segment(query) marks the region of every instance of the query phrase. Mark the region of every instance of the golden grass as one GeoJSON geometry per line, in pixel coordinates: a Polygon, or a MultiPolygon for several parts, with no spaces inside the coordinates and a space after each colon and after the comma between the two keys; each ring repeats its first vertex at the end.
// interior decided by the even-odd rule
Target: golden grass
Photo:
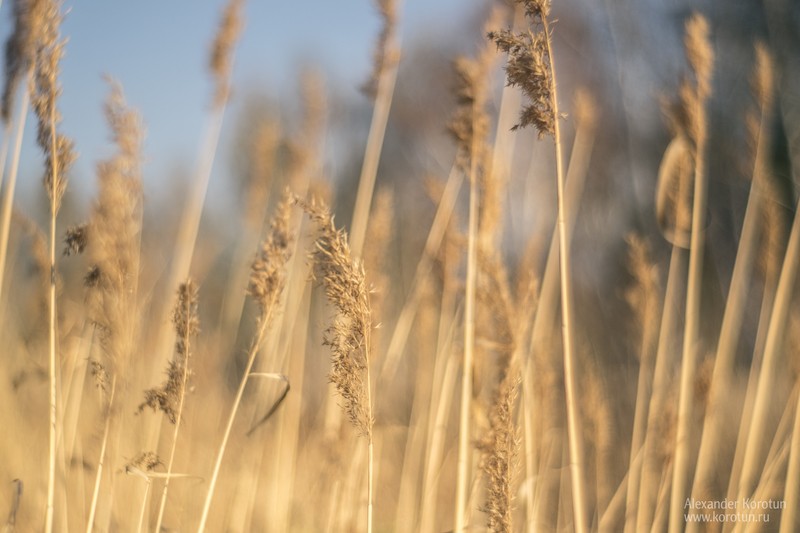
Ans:
{"type": "Polygon", "coordinates": [[[58,116],[59,62],[68,43],[58,34],[63,6],[52,0],[16,1],[2,99],[4,195],[0,212],[0,330],[8,356],[0,367],[0,418],[10,436],[0,443],[0,511],[5,531],[389,531],[433,533],[443,531],[701,531],[714,516],[720,531],[796,531],[800,483],[800,416],[795,287],[800,261],[800,216],[787,227],[772,156],[778,89],[776,67],[766,46],[758,44],[752,85],[757,118],[750,120],[747,201],[732,265],[713,263],[713,153],[720,134],[709,127],[715,101],[713,30],[702,14],[691,14],[685,26],[686,75],[670,113],[673,138],[664,148],[648,221],[607,229],[617,238],[600,240],[595,182],[609,107],[573,87],[549,1],[521,0],[489,14],[474,59],[454,60],[453,114],[447,179],[428,178],[429,205],[411,176],[389,182],[398,151],[392,105],[404,102],[399,39],[400,1],[378,1],[382,23],[368,92],[372,114],[350,191],[331,187],[327,154],[328,94],[317,76],[304,78],[300,122],[276,116],[250,121],[239,140],[245,173],[236,212],[228,215],[237,240],[204,228],[207,192],[232,87],[234,51],[247,17],[244,0],[225,1],[209,58],[212,103],[192,182],[184,200],[145,220],[142,168],[143,119],[125,103],[121,86],[113,81],[104,107],[114,151],[97,165],[97,195],[86,215],[78,215],[65,185],[75,155],[58,116]],[[46,213],[14,213],[15,189],[29,102],[36,116],[45,169],[46,213]],[[550,226],[531,229],[520,223],[518,192],[526,180],[550,226]],[[709,512],[685,502],[726,500],[739,502],[740,523],[732,524],[736,511],[709,512]],[[582,260],[605,246],[613,266],[592,265],[594,282],[582,260]],[[729,270],[730,282],[715,303],[715,267],[729,270]],[[740,506],[750,500],[781,505],[752,511],[740,506]],[[87,223],[62,228],[62,219],[84,217],[87,223]],[[340,213],[349,196],[353,212],[340,213]],[[62,234],[65,258],[57,259],[62,234]]]}

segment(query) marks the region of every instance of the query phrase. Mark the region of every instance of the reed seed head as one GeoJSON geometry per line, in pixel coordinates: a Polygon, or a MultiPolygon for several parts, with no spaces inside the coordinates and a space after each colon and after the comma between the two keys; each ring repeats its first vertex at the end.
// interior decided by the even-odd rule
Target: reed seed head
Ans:
{"type": "Polygon", "coordinates": [[[146,407],[151,407],[154,411],[161,410],[172,424],[176,424],[178,419],[178,411],[181,397],[185,394],[186,379],[191,373],[189,366],[189,360],[192,354],[191,345],[191,339],[199,333],[198,302],[198,287],[191,279],[179,286],[175,307],[173,311],[172,320],[176,334],[176,356],[170,361],[167,371],[167,379],[161,387],[146,390],[144,394],[144,401],[139,406],[138,411],[142,412],[146,407]]]}
{"type": "Polygon", "coordinates": [[[686,33],[684,42],[688,61],[696,79],[698,99],[705,100],[710,96],[712,75],[714,60],[714,52],[710,40],[710,30],[708,20],[702,15],[695,13],[689,19],[686,24],[686,33]]]}
{"type": "Polygon", "coordinates": [[[60,62],[64,52],[65,41],[60,36],[60,27],[62,20],[60,9],[60,3],[55,0],[42,0],[37,3],[36,32],[37,37],[34,74],[31,89],[31,103],[38,120],[37,142],[45,154],[45,188],[51,200],[54,213],[58,211],[67,182],[66,174],[76,158],[72,141],[56,131],[61,118],[57,108],[57,100],[61,92],[61,88],[58,79],[60,72],[60,62]]]}
{"type": "Polygon", "coordinates": [[[65,243],[65,247],[63,253],[66,256],[82,254],[87,245],[88,239],[88,224],[80,224],[68,228],[64,239],[65,243]]]}
{"type": "Polygon", "coordinates": [[[291,193],[287,189],[278,205],[276,213],[272,220],[270,231],[266,239],[262,242],[261,247],[251,267],[250,279],[248,287],[248,293],[259,305],[259,322],[266,320],[274,310],[286,283],[286,273],[285,266],[291,255],[291,246],[294,238],[289,226],[291,213],[292,199],[291,193]]]}
{"type": "Polygon", "coordinates": [[[6,80],[3,91],[0,115],[7,124],[10,119],[15,95],[20,82],[34,64],[35,48],[38,38],[36,32],[41,30],[41,8],[42,2],[38,0],[15,0],[12,6],[13,32],[6,41],[5,48],[5,72],[6,80]]]}
{"type": "Polygon", "coordinates": [[[508,533],[513,532],[512,521],[514,494],[513,486],[517,469],[520,441],[519,432],[514,423],[514,413],[520,379],[517,371],[513,369],[501,382],[489,414],[489,430],[486,435],[479,443],[479,447],[483,454],[481,466],[486,476],[487,490],[486,504],[482,509],[487,515],[487,524],[489,531],[508,533]]]}
{"type": "Polygon", "coordinates": [[[138,115],[126,106],[121,87],[113,82],[105,107],[105,113],[117,151],[111,158],[97,164],[98,186],[98,197],[94,205],[90,222],[83,235],[91,267],[84,280],[89,289],[89,316],[98,330],[101,344],[107,358],[103,363],[106,371],[117,377],[118,365],[124,364],[133,351],[137,317],[135,293],[139,271],[139,237],[141,230],[141,183],[140,172],[142,128],[138,115]],[[91,239],[85,239],[86,235],[91,235],[91,239]]]}
{"type": "Polygon", "coordinates": [[[543,31],[515,33],[510,30],[494,31],[487,35],[494,41],[498,48],[508,54],[508,60],[506,68],[508,84],[520,88],[531,102],[522,109],[519,122],[511,129],[515,130],[532,125],[537,129],[540,139],[546,135],[554,135],[555,127],[555,117],[552,101],[551,71],[547,53],[548,42],[543,31]]]}
{"type": "Polygon", "coordinates": [[[633,278],[633,284],[625,293],[625,298],[629,305],[635,313],[642,325],[651,324],[658,320],[660,304],[659,274],[657,266],[652,259],[649,244],[645,239],[635,234],[630,234],[626,239],[629,248],[628,255],[628,269],[633,278]]]}
{"type": "Polygon", "coordinates": [[[158,455],[154,452],[150,451],[146,451],[138,454],[126,464],[126,473],[132,469],[137,469],[145,472],[149,472],[155,470],[155,468],[163,464],[158,455]]]}
{"type": "Polygon", "coordinates": [[[365,375],[369,364],[372,325],[371,310],[364,269],[360,261],[353,259],[345,231],[336,228],[328,207],[315,201],[308,202],[297,200],[319,229],[312,254],[315,278],[322,281],[327,298],[337,311],[333,323],[325,332],[324,344],[330,347],[332,354],[332,363],[329,378],[344,401],[344,409],[353,425],[362,434],[370,438],[373,424],[372,411],[369,399],[368,382],[365,375]]]}
{"type": "Polygon", "coordinates": [[[399,52],[395,45],[394,40],[398,19],[396,0],[375,0],[381,19],[381,29],[377,43],[373,53],[373,69],[369,79],[362,88],[363,92],[373,100],[377,95],[379,81],[385,72],[395,67],[399,59],[399,52]]]}
{"type": "Polygon", "coordinates": [[[245,0],[230,0],[226,5],[222,14],[219,28],[212,45],[209,66],[215,82],[215,90],[213,100],[213,107],[221,107],[227,100],[230,93],[231,75],[233,60],[233,51],[242,29],[243,23],[242,13],[245,0]]]}

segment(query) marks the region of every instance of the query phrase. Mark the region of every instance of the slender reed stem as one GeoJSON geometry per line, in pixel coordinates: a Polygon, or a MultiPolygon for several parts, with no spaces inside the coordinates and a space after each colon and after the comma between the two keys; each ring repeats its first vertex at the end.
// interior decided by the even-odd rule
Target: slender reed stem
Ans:
{"type": "Polygon", "coordinates": [[[272,316],[272,310],[271,308],[266,311],[266,316],[260,321],[256,336],[250,348],[247,363],[235,397],[234,401],[223,435],[222,441],[218,450],[212,474],[201,514],[200,522],[197,531],[201,533],[205,530],[212,500],[221,465],[235,418],[239,408],[243,395],[246,386],[261,344],[263,340],[272,316]]]}
{"type": "Polygon", "coordinates": [[[418,262],[411,285],[411,295],[405,300],[393,330],[382,368],[379,374],[379,381],[385,382],[393,377],[405,348],[423,293],[425,279],[429,274],[433,266],[433,260],[440,247],[453,211],[463,180],[463,173],[454,165],[451,170],[443,192],[427,237],[423,253],[418,262]]]}
{"type": "Polygon", "coordinates": [[[580,423],[576,393],[577,381],[573,348],[573,331],[571,257],[569,249],[569,241],[565,221],[565,182],[563,166],[562,147],[560,132],[555,62],[553,58],[551,29],[547,17],[541,17],[551,72],[550,80],[554,119],[554,139],[556,155],[558,219],[561,283],[562,337],[564,355],[564,377],[566,398],[570,467],[570,477],[572,485],[573,511],[576,533],[584,533],[587,528],[584,475],[583,474],[583,446],[579,431],[580,423]]]}
{"type": "MultiPolygon", "coordinates": [[[[720,440],[724,434],[721,427],[724,423],[722,407],[729,396],[735,355],[740,335],[751,276],[758,247],[759,219],[764,207],[764,187],[767,146],[769,109],[762,109],[754,173],[732,275],[729,294],[726,302],[715,359],[714,370],[710,391],[709,402],[704,421],[695,477],[693,484],[693,494],[699,497],[703,495],[711,483],[717,463],[720,440]]],[[[697,531],[700,526],[699,522],[691,522],[687,527],[692,531],[697,531]]]]}
{"type": "Polygon", "coordinates": [[[669,533],[681,533],[685,528],[684,512],[685,498],[691,489],[690,482],[692,478],[691,465],[692,432],[695,397],[695,381],[697,373],[697,361],[700,344],[701,297],[705,239],[705,218],[708,187],[707,183],[706,156],[708,137],[708,121],[706,105],[711,93],[711,80],[713,64],[713,55],[708,36],[709,31],[706,19],[699,15],[695,15],[687,21],[685,42],[688,61],[696,78],[696,86],[691,88],[692,97],[683,103],[694,118],[689,128],[693,131],[695,153],[694,162],[694,184],[685,321],[680,379],[680,388],[670,504],[669,509],[669,533]]]}
{"type": "Polygon", "coordinates": [[[57,143],[55,106],[52,105],[50,115],[51,133],[50,137],[52,166],[52,176],[53,190],[50,196],[50,219],[49,242],[50,268],[49,299],[49,414],[50,418],[49,429],[49,458],[47,504],[45,532],[51,533],[53,529],[54,517],[55,478],[57,434],[57,352],[58,348],[57,344],[56,281],[56,219],[60,201],[58,192],[59,184],[58,150],[57,143]]]}
{"type": "Polygon", "coordinates": [[[111,380],[111,388],[108,401],[106,417],[98,462],[98,466],[95,480],[89,515],[87,521],[86,533],[90,533],[93,531],[97,508],[97,504],[99,497],[99,493],[104,466],[112,416],[112,408],[114,400],[116,388],[116,375],[111,380]]]}
{"type": "MultiPolygon", "coordinates": [[[[177,411],[176,411],[174,428],[170,452],[167,464],[166,476],[161,497],[155,531],[160,533],[166,506],[168,490],[172,472],[177,445],[178,435],[180,429],[185,401],[186,391],[188,383],[189,367],[188,356],[183,365],[183,369],[181,377],[180,393],[177,411]]],[[[182,302],[185,306],[181,314],[186,317],[191,317],[193,312],[192,308],[193,302],[193,298],[187,297],[182,302]]],[[[183,336],[183,346],[185,346],[188,354],[188,348],[190,341],[190,337],[193,331],[189,326],[182,330],[183,336]]]]}
{"type": "Polygon", "coordinates": [[[376,97],[361,170],[354,208],[350,234],[350,244],[351,252],[354,258],[360,258],[362,254],[377,173],[397,79],[399,59],[399,47],[396,42],[395,29],[391,28],[391,34],[387,39],[384,52],[384,67],[379,76],[376,97]]]}
{"type": "MultiPolygon", "coordinates": [[[[145,489],[144,493],[142,497],[142,501],[140,509],[139,520],[137,530],[138,533],[142,533],[144,529],[144,525],[146,513],[148,498],[151,486],[152,483],[150,479],[146,477],[146,482],[145,489]]],[[[165,482],[170,479],[166,477],[165,482]]],[[[156,531],[160,531],[160,529],[156,529],[156,531]]]]}
{"type": "MultiPolygon", "coordinates": [[[[25,126],[29,101],[29,94],[27,90],[22,95],[19,114],[17,118],[13,153],[7,179],[0,212],[0,301],[2,301],[2,296],[7,259],[13,202],[18,171],[22,142],[25,126]]],[[[10,134],[10,127],[7,127],[6,134],[10,134]]],[[[5,164],[0,167],[0,171],[4,170],[5,164]]],[[[30,72],[26,78],[30,79],[30,72]]],[[[30,81],[25,84],[29,85],[30,81]]]]}
{"type": "MultiPolygon", "coordinates": [[[[368,533],[372,533],[373,529],[373,511],[374,489],[374,440],[373,436],[374,432],[371,427],[367,435],[368,439],[368,496],[367,529],[368,533]]],[[[366,366],[366,377],[367,405],[368,412],[371,420],[373,413],[373,407],[369,363],[366,366]]],[[[366,353],[371,353],[368,346],[366,353]]]]}
{"type": "Polygon", "coordinates": [[[738,493],[739,499],[750,496],[755,486],[760,468],[763,444],[768,421],[767,411],[773,396],[772,385],[776,380],[791,303],[791,299],[800,267],[800,216],[796,212],[777,289],[764,350],[763,362],[756,391],[750,427],[746,445],[738,493]]]}
{"type": "Polygon", "coordinates": [[[479,186],[477,176],[477,155],[476,143],[482,142],[477,135],[473,135],[470,159],[470,181],[469,222],[464,326],[464,347],[459,424],[458,459],[455,518],[455,533],[461,533],[465,529],[467,497],[470,473],[470,408],[472,396],[472,371],[474,351],[476,283],[477,273],[477,244],[479,196],[479,186]]]}

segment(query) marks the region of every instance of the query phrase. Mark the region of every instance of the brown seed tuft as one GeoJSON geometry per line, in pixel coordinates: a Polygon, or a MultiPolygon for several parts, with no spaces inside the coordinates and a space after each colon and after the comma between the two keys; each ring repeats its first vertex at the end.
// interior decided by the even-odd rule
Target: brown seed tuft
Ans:
{"type": "Polygon", "coordinates": [[[85,250],[88,240],[88,224],[82,224],[68,228],[64,239],[65,247],[63,255],[68,256],[81,254],[85,250]]]}
{"type": "Polygon", "coordinates": [[[6,80],[3,91],[0,115],[5,122],[9,121],[11,117],[13,102],[19,84],[27,74],[34,64],[35,46],[39,38],[37,32],[41,31],[42,26],[40,18],[42,13],[42,2],[38,0],[14,0],[12,8],[12,14],[14,30],[7,40],[5,46],[5,72],[6,80]]]}
{"type": "Polygon", "coordinates": [[[537,129],[540,138],[546,135],[554,135],[556,118],[553,106],[552,91],[552,73],[548,50],[549,44],[544,25],[549,12],[549,2],[542,0],[517,0],[525,9],[526,14],[530,20],[532,29],[524,33],[516,33],[510,30],[504,30],[489,32],[488,36],[498,48],[509,55],[506,69],[508,84],[519,87],[531,103],[523,108],[519,123],[513,127],[514,130],[532,125],[537,129]]]}
{"type": "Polygon", "coordinates": [[[209,67],[216,83],[213,102],[214,107],[218,107],[224,104],[228,99],[230,92],[231,75],[233,58],[233,50],[240,35],[243,24],[242,15],[244,0],[230,0],[226,5],[222,14],[219,28],[212,45],[209,67]]]}
{"type": "Polygon", "coordinates": [[[259,322],[266,321],[274,309],[286,283],[286,273],[285,266],[291,255],[291,246],[294,237],[289,227],[292,202],[292,195],[287,188],[282,199],[278,205],[276,213],[271,223],[271,228],[268,236],[262,243],[259,252],[252,265],[248,289],[248,293],[257,303],[260,309],[259,322]]]}
{"type": "Polygon", "coordinates": [[[489,414],[489,422],[490,428],[486,436],[479,443],[479,448],[483,453],[481,466],[486,476],[487,490],[487,501],[482,509],[487,515],[487,524],[489,531],[507,533],[513,531],[512,525],[513,503],[514,497],[513,484],[517,468],[520,441],[519,432],[514,423],[514,413],[520,379],[517,372],[512,369],[501,382],[489,414]]]}
{"type": "Polygon", "coordinates": [[[186,392],[184,388],[185,384],[184,375],[190,375],[189,360],[192,354],[190,339],[196,336],[199,330],[198,308],[198,290],[196,284],[190,280],[180,285],[172,319],[176,334],[176,356],[169,364],[167,371],[167,379],[161,387],[145,391],[145,401],[138,406],[138,411],[142,412],[147,406],[156,411],[161,410],[172,424],[176,424],[178,417],[178,406],[182,395],[186,392]]]}
{"type": "Polygon", "coordinates": [[[369,396],[367,375],[370,355],[372,322],[370,304],[362,262],[352,259],[346,233],[334,225],[333,217],[327,207],[314,201],[308,202],[297,199],[298,202],[318,226],[318,234],[312,256],[314,263],[314,277],[322,281],[327,298],[336,309],[333,325],[326,330],[324,344],[330,347],[332,354],[332,364],[329,378],[344,401],[344,408],[354,427],[363,435],[371,438],[373,422],[371,404],[369,396]]]}
{"type": "Polygon", "coordinates": [[[153,471],[157,467],[163,464],[159,457],[156,453],[149,451],[145,452],[141,452],[138,454],[126,464],[126,473],[131,469],[138,469],[147,472],[153,471]]]}
{"type": "Polygon", "coordinates": [[[378,40],[373,55],[373,69],[370,78],[362,88],[363,92],[373,100],[377,95],[379,81],[385,72],[395,67],[399,57],[399,51],[395,48],[394,37],[397,27],[397,0],[375,0],[381,18],[382,24],[378,40]]]}
{"type": "Polygon", "coordinates": [[[37,142],[45,154],[45,187],[52,202],[54,214],[58,211],[67,182],[66,174],[76,158],[72,141],[56,131],[61,118],[57,108],[57,99],[61,92],[61,88],[58,79],[60,72],[60,62],[64,52],[65,41],[60,36],[60,27],[62,20],[60,9],[60,3],[55,0],[42,0],[35,4],[37,8],[36,14],[37,37],[34,74],[30,90],[32,106],[38,120],[37,142]]]}

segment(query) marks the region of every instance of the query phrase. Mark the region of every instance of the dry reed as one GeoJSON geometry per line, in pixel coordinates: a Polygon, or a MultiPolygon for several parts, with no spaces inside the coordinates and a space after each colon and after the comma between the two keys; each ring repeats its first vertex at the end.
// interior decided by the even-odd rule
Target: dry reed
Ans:
{"type": "Polygon", "coordinates": [[[56,300],[56,219],[67,184],[66,175],[75,159],[72,142],[57,130],[61,118],[57,108],[57,98],[61,91],[59,83],[60,63],[64,50],[64,42],[60,36],[61,4],[53,0],[37,4],[36,18],[33,26],[38,37],[34,62],[35,68],[30,89],[32,106],[38,120],[37,141],[45,156],[45,189],[50,201],[50,290],[49,318],[50,326],[49,366],[50,384],[49,390],[50,404],[50,434],[48,488],[45,531],[50,533],[54,526],[54,507],[58,426],[57,401],[58,344],[56,300]]]}
{"type": "Polygon", "coordinates": [[[572,306],[571,258],[566,220],[565,179],[563,167],[562,146],[559,122],[560,118],[551,30],[549,19],[550,3],[546,0],[519,0],[519,4],[523,7],[534,31],[517,34],[509,30],[491,33],[490,37],[509,57],[506,69],[509,84],[519,86],[530,102],[523,108],[517,128],[533,125],[541,137],[552,135],[554,141],[557,181],[558,224],[561,292],[562,337],[569,448],[570,476],[573,502],[572,506],[575,531],[582,533],[588,529],[586,493],[583,463],[583,447],[576,396],[577,392],[576,360],[573,349],[574,333],[572,306]]]}
{"type": "Polygon", "coordinates": [[[291,213],[291,198],[287,190],[277,209],[271,224],[270,233],[263,243],[252,265],[248,293],[258,306],[257,330],[249,348],[246,365],[239,384],[216,457],[198,527],[198,533],[205,530],[214,493],[221,465],[236,416],[247,384],[252,375],[254,364],[263,342],[267,331],[277,311],[278,303],[286,283],[286,273],[285,266],[291,256],[293,236],[289,226],[291,213]]]}
{"type": "Polygon", "coordinates": [[[327,298],[336,309],[336,314],[332,324],[326,331],[324,343],[331,349],[331,369],[329,378],[344,401],[343,408],[355,429],[368,440],[368,495],[367,530],[371,533],[373,526],[374,463],[373,450],[373,400],[370,381],[370,360],[372,353],[372,312],[362,263],[352,257],[346,234],[334,226],[333,218],[326,206],[313,202],[299,202],[318,227],[318,234],[312,254],[314,261],[314,276],[323,283],[327,298]]]}
{"type": "Polygon", "coordinates": [[[701,294],[705,239],[705,227],[707,187],[706,152],[708,135],[707,102],[711,95],[712,72],[714,61],[714,53],[711,45],[709,24],[702,15],[695,14],[686,23],[685,45],[687,58],[695,79],[695,86],[690,88],[685,83],[682,89],[683,104],[689,118],[689,132],[694,144],[694,184],[686,310],[681,367],[681,376],[674,463],[669,520],[670,533],[677,533],[686,527],[684,519],[684,500],[690,490],[691,439],[694,404],[694,381],[697,371],[697,359],[700,346],[701,294]]]}

